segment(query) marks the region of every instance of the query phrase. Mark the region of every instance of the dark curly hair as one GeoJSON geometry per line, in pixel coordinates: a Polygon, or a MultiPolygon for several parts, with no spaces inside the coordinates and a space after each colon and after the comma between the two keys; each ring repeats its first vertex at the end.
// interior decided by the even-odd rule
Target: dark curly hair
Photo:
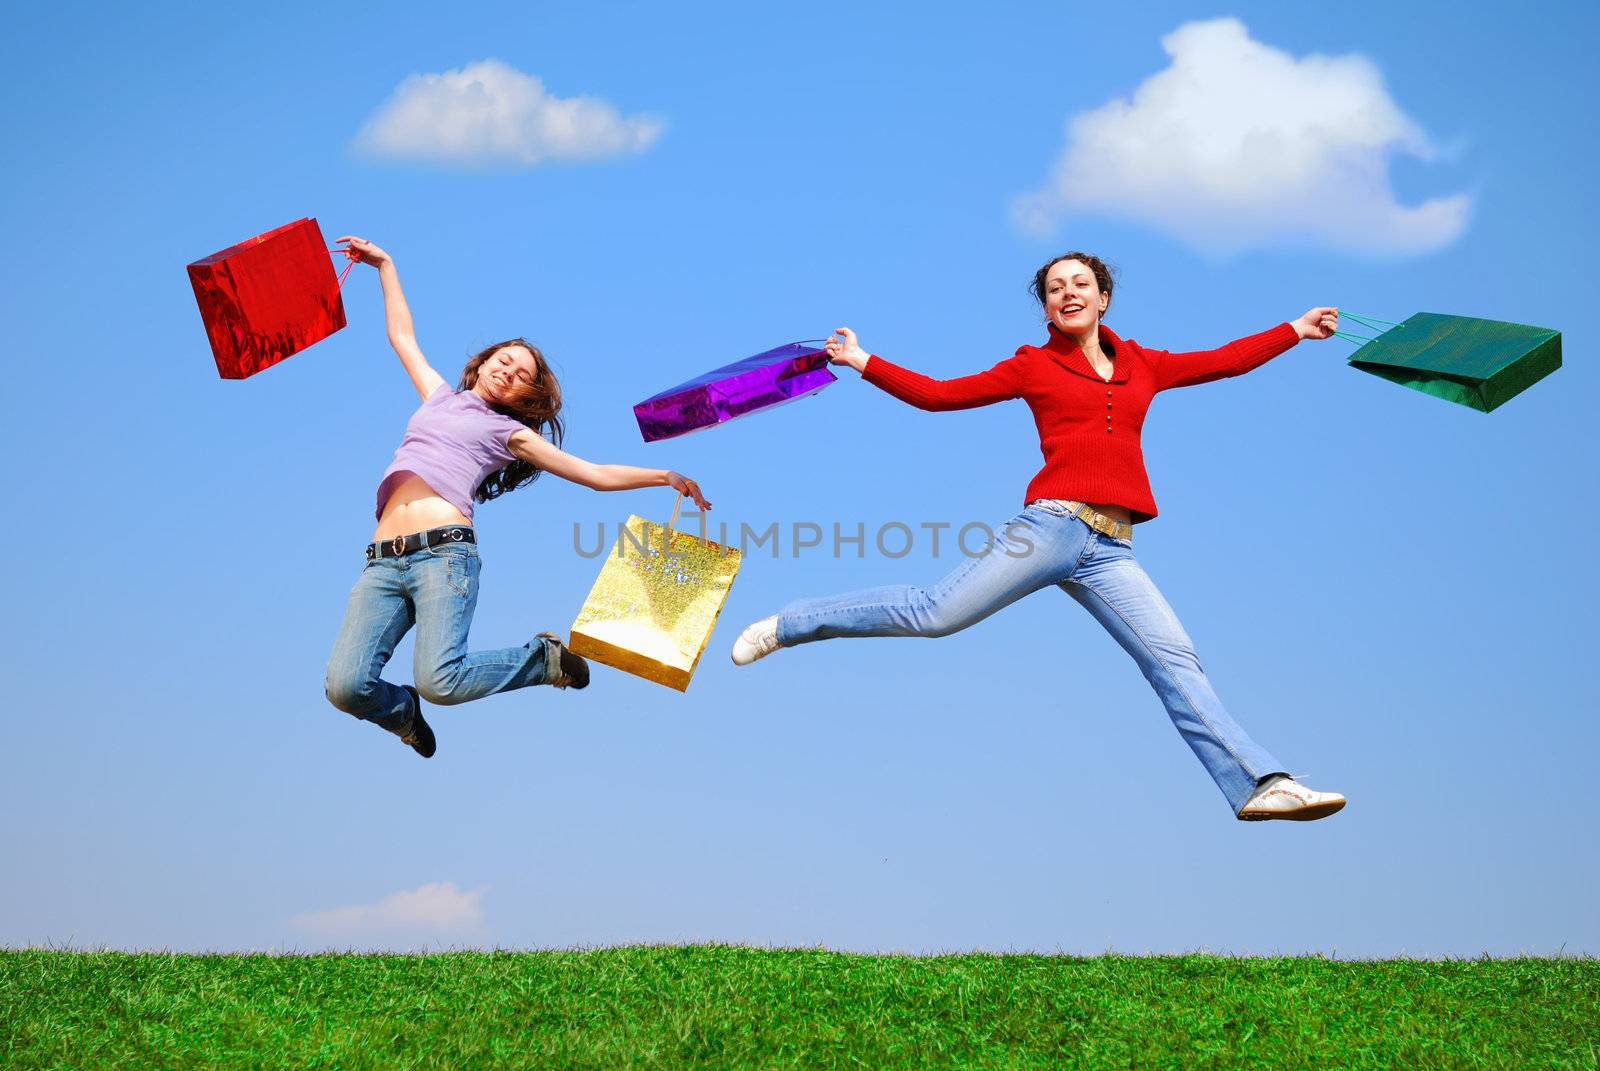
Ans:
{"type": "MultiPolygon", "coordinates": [[[[491,344],[470,358],[464,367],[459,382],[459,390],[470,390],[475,386],[481,366],[494,353],[506,347],[519,346],[529,351],[536,367],[533,382],[518,387],[516,400],[508,405],[490,403],[491,408],[523,424],[559,448],[564,435],[564,426],[559,416],[562,403],[559,383],[540,349],[523,338],[518,337],[491,344]]],[[[485,502],[536,480],[541,470],[519,458],[487,476],[473,494],[476,502],[485,502]]]]}
{"type": "Polygon", "coordinates": [[[1113,271],[1101,258],[1079,251],[1072,251],[1054,257],[1037,270],[1029,286],[1029,291],[1042,307],[1044,303],[1046,279],[1051,268],[1058,263],[1069,260],[1076,260],[1088,267],[1095,277],[1098,288],[1106,296],[1108,309],[1114,285],[1113,271]]]}

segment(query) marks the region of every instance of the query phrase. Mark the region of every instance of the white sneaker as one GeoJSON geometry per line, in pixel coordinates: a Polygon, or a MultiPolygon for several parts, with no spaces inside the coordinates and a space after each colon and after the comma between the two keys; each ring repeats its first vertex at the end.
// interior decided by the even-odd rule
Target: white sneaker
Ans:
{"type": "Polygon", "coordinates": [[[756,622],[744,629],[733,645],[731,655],[733,663],[740,666],[747,665],[769,654],[778,648],[777,623],[777,616],[773,615],[756,622]]]}
{"type": "Polygon", "coordinates": [[[1310,821],[1330,816],[1344,807],[1347,801],[1342,794],[1312,791],[1286,775],[1275,775],[1261,783],[1239,811],[1237,818],[1248,821],[1277,819],[1301,821],[1310,821]]]}

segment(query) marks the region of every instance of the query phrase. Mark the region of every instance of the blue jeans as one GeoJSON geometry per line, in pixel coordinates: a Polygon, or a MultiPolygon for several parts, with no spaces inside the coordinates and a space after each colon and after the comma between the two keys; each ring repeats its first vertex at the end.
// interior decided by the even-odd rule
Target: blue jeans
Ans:
{"type": "Polygon", "coordinates": [[[326,695],[335,708],[394,732],[406,730],[411,720],[411,700],[405,689],[382,680],[380,675],[402,637],[415,625],[414,681],[421,698],[435,704],[458,704],[504,691],[545,683],[550,677],[547,666],[559,674],[559,657],[550,641],[540,637],[520,647],[468,654],[467,638],[477,598],[480,560],[474,543],[450,543],[400,556],[369,561],[351,592],[345,617],[326,670],[326,695]]]}
{"type": "Polygon", "coordinates": [[[1281,763],[1252,740],[1226,711],[1202,669],[1192,643],[1166,601],[1134,558],[1130,542],[1106,537],[1053,503],[1036,502],[1007,524],[984,556],[967,559],[934,587],[890,586],[789,603],[778,616],[778,642],[785,647],[835,637],[878,636],[944,636],[966,628],[1046,585],[1056,585],[1085,607],[1135,660],[1180,732],[1237,814],[1261,778],[1285,771],[1281,763]]]}

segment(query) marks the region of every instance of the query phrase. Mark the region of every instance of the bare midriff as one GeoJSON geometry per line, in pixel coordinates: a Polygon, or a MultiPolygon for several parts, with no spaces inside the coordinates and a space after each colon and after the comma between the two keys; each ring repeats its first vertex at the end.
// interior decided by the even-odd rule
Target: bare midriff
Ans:
{"type": "Polygon", "coordinates": [[[386,501],[373,538],[378,541],[453,525],[471,526],[471,521],[455,507],[441,497],[421,477],[408,473],[405,478],[393,488],[386,501]]]}

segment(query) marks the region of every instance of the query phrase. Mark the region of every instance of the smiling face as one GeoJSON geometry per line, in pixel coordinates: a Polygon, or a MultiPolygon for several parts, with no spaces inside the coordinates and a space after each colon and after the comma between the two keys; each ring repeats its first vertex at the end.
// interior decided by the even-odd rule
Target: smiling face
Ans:
{"type": "Polygon", "coordinates": [[[512,344],[502,347],[493,352],[478,369],[477,377],[472,389],[487,401],[502,405],[513,405],[533,387],[538,370],[537,358],[526,346],[512,344]]]}
{"type": "Polygon", "coordinates": [[[1083,262],[1075,259],[1057,261],[1048,269],[1041,296],[1047,321],[1068,336],[1078,338],[1095,329],[1109,302],[1109,295],[1101,290],[1093,270],[1083,262]]]}

